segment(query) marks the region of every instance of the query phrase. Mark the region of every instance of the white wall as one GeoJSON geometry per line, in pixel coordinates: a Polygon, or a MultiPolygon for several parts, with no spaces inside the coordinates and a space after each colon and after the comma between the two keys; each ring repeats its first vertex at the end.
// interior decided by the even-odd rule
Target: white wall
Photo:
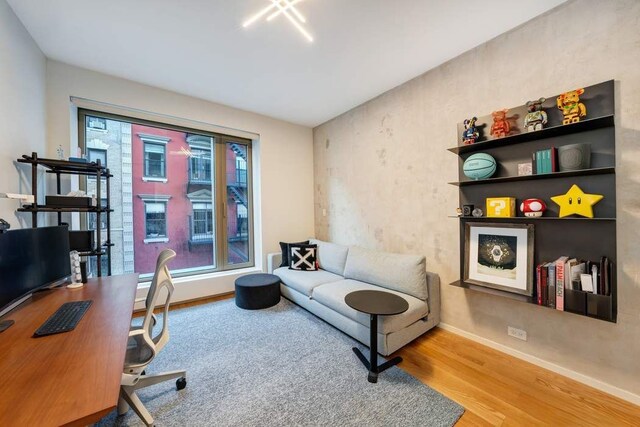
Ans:
{"type": "MultiPolygon", "coordinates": [[[[0,0],[0,166],[0,192],[31,193],[31,177],[29,167],[15,162],[22,154],[29,154],[33,151],[45,152],[46,119],[45,106],[45,80],[46,58],[8,5],[5,0],[0,0]]],[[[0,199],[0,217],[9,222],[13,228],[19,228],[19,217],[25,220],[24,224],[30,225],[30,217],[27,213],[17,215],[15,211],[19,206],[19,201],[0,199]]]]}
{"type": "MultiPolygon", "coordinates": [[[[47,64],[46,80],[47,86],[47,155],[54,156],[57,145],[69,147],[76,143],[77,123],[70,97],[77,97],[124,107],[131,109],[200,122],[202,126],[218,126],[245,131],[259,135],[259,142],[255,150],[258,154],[258,163],[255,170],[259,177],[258,185],[253,187],[259,194],[259,202],[256,206],[261,218],[261,229],[256,238],[259,243],[256,253],[257,266],[266,265],[266,253],[280,250],[278,242],[305,238],[314,235],[313,202],[313,162],[312,129],[149,86],[49,60],[47,64]]],[[[184,300],[233,290],[234,273],[185,283],[177,287],[176,300],[184,300]]]]}
{"type": "Polygon", "coordinates": [[[319,238],[399,252],[426,254],[428,269],[438,273],[442,280],[442,321],[462,331],[491,341],[556,369],[635,402],[640,402],[640,249],[640,155],[640,0],[580,0],[567,3],[448,62],[314,129],[316,204],[316,231],[319,238]],[[456,124],[465,118],[520,104],[529,100],[612,79],[616,79],[616,164],[617,198],[618,323],[610,323],[447,285],[459,277],[459,222],[446,216],[454,214],[458,203],[458,188],[446,183],[458,180],[458,157],[445,149],[456,144],[456,124]],[[507,336],[508,324],[528,331],[528,342],[507,336]]]}

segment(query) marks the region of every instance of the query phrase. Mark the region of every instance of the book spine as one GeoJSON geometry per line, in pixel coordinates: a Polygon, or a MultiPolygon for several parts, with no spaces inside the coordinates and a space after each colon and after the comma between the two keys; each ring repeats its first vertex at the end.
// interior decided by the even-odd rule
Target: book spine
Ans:
{"type": "Polygon", "coordinates": [[[541,285],[542,293],[542,298],[540,302],[540,305],[545,305],[547,300],[548,300],[548,268],[546,264],[543,264],[541,269],[542,277],[541,285]]]}
{"type": "Polygon", "coordinates": [[[548,270],[548,284],[549,290],[548,297],[548,301],[547,306],[555,308],[556,302],[556,267],[554,263],[550,263],[548,270]]]}
{"type": "Polygon", "coordinates": [[[560,260],[560,261],[556,263],[556,309],[559,310],[564,311],[564,293],[565,271],[565,266],[564,261],[560,260]]]}
{"type": "Polygon", "coordinates": [[[537,154],[538,153],[534,152],[532,154],[532,173],[533,175],[538,174],[537,161],[537,154]]]}
{"type": "Polygon", "coordinates": [[[556,147],[552,147],[551,150],[551,156],[552,172],[558,172],[558,162],[557,149],[556,147]]]}
{"type": "Polygon", "coordinates": [[[545,173],[551,173],[551,156],[550,149],[545,149],[543,152],[543,165],[545,173]]]}
{"type": "Polygon", "coordinates": [[[544,173],[544,170],[542,169],[541,158],[541,153],[542,152],[538,151],[536,153],[536,165],[537,173],[540,174],[544,173]]]}
{"type": "Polygon", "coordinates": [[[537,303],[538,305],[542,305],[542,287],[541,289],[542,277],[541,271],[542,269],[542,265],[538,265],[536,268],[536,283],[537,303]]]}
{"type": "Polygon", "coordinates": [[[600,272],[599,276],[599,280],[597,285],[594,284],[594,286],[597,286],[598,292],[600,294],[606,294],[606,291],[604,283],[605,283],[606,270],[605,269],[605,257],[602,257],[600,261],[599,272],[600,272]]]}

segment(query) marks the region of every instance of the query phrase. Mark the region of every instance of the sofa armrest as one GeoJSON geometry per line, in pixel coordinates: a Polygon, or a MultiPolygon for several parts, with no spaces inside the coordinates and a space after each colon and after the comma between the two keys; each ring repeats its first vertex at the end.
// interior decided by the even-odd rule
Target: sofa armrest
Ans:
{"type": "Polygon", "coordinates": [[[267,255],[267,272],[271,274],[273,273],[274,269],[278,268],[282,261],[282,255],[279,251],[278,253],[271,253],[267,255]]]}
{"type": "Polygon", "coordinates": [[[428,316],[429,320],[433,320],[437,325],[440,321],[440,280],[438,275],[434,273],[427,272],[428,300],[429,310],[429,314],[428,316]]]}

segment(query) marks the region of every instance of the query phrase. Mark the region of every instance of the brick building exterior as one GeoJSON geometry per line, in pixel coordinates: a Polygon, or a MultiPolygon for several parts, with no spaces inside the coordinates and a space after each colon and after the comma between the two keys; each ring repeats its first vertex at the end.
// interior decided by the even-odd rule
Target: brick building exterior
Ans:
{"type": "MultiPolygon", "coordinates": [[[[171,264],[172,272],[214,267],[214,241],[216,233],[213,193],[215,186],[213,173],[214,141],[212,137],[100,118],[87,117],[87,156],[94,161],[99,158],[106,163],[113,175],[111,192],[112,222],[112,270],[114,274],[134,271],[143,274],[153,273],[158,253],[165,248],[172,248],[178,255],[171,264]]],[[[216,197],[227,197],[225,258],[229,264],[247,263],[249,257],[247,169],[247,147],[228,141],[225,146],[226,192],[216,197]]],[[[88,190],[95,192],[95,183],[88,181],[88,190]]],[[[95,230],[96,224],[89,219],[88,227],[95,230]]]]}

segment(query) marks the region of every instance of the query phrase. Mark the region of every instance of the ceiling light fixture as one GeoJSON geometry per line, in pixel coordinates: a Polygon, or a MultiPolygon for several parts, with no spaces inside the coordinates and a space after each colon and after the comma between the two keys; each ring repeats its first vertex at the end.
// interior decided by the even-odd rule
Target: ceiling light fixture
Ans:
{"type": "MultiPolygon", "coordinates": [[[[290,0],[285,0],[286,5],[284,6],[284,10],[291,10],[296,16],[301,23],[306,23],[306,18],[305,20],[304,16],[293,6],[303,0],[296,0],[288,1],[290,0]]],[[[267,17],[267,21],[270,21],[282,13],[282,9],[278,10],[267,17]]],[[[279,3],[275,0],[270,0],[274,3],[279,3]]]]}
{"type": "Polygon", "coordinates": [[[308,32],[300,23],[306,23],[306,19],[294,6],[303,0],[268,0],[272,3],[260,11],[243,23],[243,27],[246,28],[270,12],[272,13],[265,20],[270,21],[282,14],[292,23],[309,42],[313,42],[313,37],[308,32]]]}

